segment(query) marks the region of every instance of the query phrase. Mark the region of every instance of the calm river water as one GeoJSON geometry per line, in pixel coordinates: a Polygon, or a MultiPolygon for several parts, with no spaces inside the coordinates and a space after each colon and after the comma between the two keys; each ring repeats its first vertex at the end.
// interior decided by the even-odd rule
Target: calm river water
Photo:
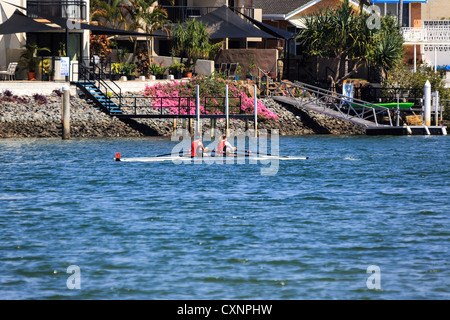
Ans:
{"type": "Polygon", "coordinates": [[[121,152],[123,157],[148,156],[170,152],[175,143],[163,138],[72,139],[68,142],[57,139],[0,139],[0,299],[343,299],[450,299],[450,205],[449,200],[450,163],[449,159],[450,137],[307,136],[303,137],[280,137],[280,153],[286,155],[309,156],[309,160],[280,162],[278,174],[271,176],[260,175],[261,164],[214,165],[113,162],[114,152],[121,152]]]}

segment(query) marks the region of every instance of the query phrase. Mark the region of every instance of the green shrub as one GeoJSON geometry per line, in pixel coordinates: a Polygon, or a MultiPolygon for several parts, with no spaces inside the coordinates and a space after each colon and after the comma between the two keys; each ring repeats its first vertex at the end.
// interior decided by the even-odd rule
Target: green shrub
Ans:
{"type": "MultiPolygon", "coordinates": [[[[436,73],[433,67],[426,65],[422,65],[417,68],[416,72],[414,72],[408,68],[405,64],[400,64],[390,71],[388,76],[382,84],[383,88],[401,88],[413,90],[417,90],[419,96],[424,94],[424,87],[427,80],[430,81],[432,92],[438,91],[441,100],[450,100],[450,88],[445,88],[445,69],[438,69],[436,73]]],[[[447,106],[443,116],[449,121],[450,112],[448,103],[442,103],[447,106]]]]}

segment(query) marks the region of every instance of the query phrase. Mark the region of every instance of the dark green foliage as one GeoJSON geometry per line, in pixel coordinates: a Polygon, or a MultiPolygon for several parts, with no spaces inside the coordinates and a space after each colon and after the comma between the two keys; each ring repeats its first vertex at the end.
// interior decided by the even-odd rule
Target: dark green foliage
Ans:
{"type": "Polygon", "coordinates": [[[334,69],[334,75],[328,75],[332,86],[339,85],[345,80],[349,78],[364,64],[375,66],[385,72],[401,61],[403,57],[403,39],[392,17],[381,18],[379,26],[374,27],[370,24],[371,14],[356,12],[349,2],[345,0],[339,7],[320,11],[305,19],[305,28],[299,33],[298,40],[302,44],[304,55],[311,57],[315,56],[336,59],[336,65],[334,69]],[[341,63],[346,59],[352,61],[354,66],[343,75],[340,75],[341,63]]]}

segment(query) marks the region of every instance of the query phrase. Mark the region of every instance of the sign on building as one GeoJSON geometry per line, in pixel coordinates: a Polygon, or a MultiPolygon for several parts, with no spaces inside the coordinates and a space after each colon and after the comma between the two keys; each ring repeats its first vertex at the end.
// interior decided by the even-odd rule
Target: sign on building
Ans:
{"type": "Polygon", "coordinates": [[[61,57],[61,64],[60,75],[63,76],[69,76],[70,64],[70,58],[68,57],[61,57]]]}

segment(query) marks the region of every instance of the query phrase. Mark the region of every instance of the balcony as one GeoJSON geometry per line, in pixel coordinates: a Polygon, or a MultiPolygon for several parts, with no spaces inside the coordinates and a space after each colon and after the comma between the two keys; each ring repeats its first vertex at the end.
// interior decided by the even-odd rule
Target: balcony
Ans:
{"type": "Polygon", "coordinates": [[[402,33],[406,44],[446,44],[450,45],[450,26],[446,27],[447,28],[439,27],[413,28],[402,28],[402,33]]]}
{"type": "MultiPolygon", "coordinates": [[[[193,7],[183,6],[161,6],[166,10],[168,14],[168,19],[174,23],[181,22],[194,18],[203,16],[221,7],[213,7],[197,6],[193,7]]],[[[254,19],[254,7],[230,7],[231,10],[242,13],[254,19]]]]}
{"type": "MultiPolygon", "coordinates": [[[[77,0],[27,0],[27,8],[34,11],[43,13],[57,17],[64,18],[76,19],[81,20],[86,20],[87,6],[87,1],[77,0]]],[[[34,15],[30,14],[29,17],[35,17],[34,15]]]]}

